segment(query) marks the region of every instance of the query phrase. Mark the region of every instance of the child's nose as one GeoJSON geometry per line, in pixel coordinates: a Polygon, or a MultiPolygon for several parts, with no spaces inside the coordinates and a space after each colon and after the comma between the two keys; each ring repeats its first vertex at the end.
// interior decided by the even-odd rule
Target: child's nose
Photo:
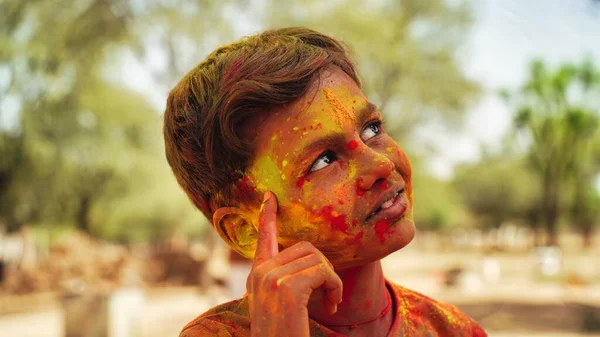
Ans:
{"type": "Polygon", "coordinates": [[[394,170],[394,164],[386,157],[381,155],[377,155],[374,159],[366,163],[365,164],[363,169],[359,175],[357,182],[359,189],[366,191],[371,189],[375,183],[381,180],[386,181],[394,170]]]}

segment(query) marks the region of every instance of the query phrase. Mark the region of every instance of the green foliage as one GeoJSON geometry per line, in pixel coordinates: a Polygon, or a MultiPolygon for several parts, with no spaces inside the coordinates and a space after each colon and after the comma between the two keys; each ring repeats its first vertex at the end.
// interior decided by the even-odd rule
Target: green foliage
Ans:
{"type": "Polygon", "coordinates": [[[353,50],[362,80],[365,94],[385,113],[388,132],[400,141],[405,141],[416,126],[435,121],[454,127],[459,126],[466,108],[479,93],[478,85],[465,77],[456,59],[456,55],[472,24],[470,9],[467,2],[451,5],[443,0],[413,0],[403,1],[387,0],[368,2],[355,0],[332,1],[306,0],[294,5],[279,1],[269,1],[269,15],[265,20],[275,27],[293,25],[303,25],[328,33],[345,41],[353,50]]]}
{"type": "Polygon", "coordinates": [[[453,226],[466,226],[471,225],[464,206],[458,194],[450,182],[443,181],[428,174],[422,164],[412,156],[413,176],[413,191],[415,203],[414,208],[414,219],[419,229],[436,231],[453,226]]]}
{"type": "MultiPolygon", "coordinates": [[[[234,39],[241,15],[263,28],[286,25],[305,25],[330,33],[347,41],[355,51],[367,95],[386,112],[388,130],[401,141],[419,124],[436,121],[455,126],[471,100],[478,92],[477,85],[465,77],[454,57],[472,22],[467,5],[450,6],[444,0],[410,1],[386,0],[368,4],[354,0],[327,2],[308,0],[291,5],[285,2],[270,1],[257,12],[250,2],[236,0],[206,1],[169,0],[152,2],[83,0],[65,1],[5,0],[0,3],[0,43],[0,73],[8,79],[0,83],[0,100],[10,98],[18,102],[17,128],[0,128],[0,215],[12,230],[25,224],[57,228],[76,227],[97,236],[121,241],[158,239],[178,230],[196,234],[208,227],[207,222],[192,207],[176,183],[164,159],[159,117],[144,97],[106,79],[106,71],[120,61],[126,52],[147,64],[156,61],[147,55],[158,55],[165,60],[164,67],[150,67],[154,77],[166,89],[216,47],[234,39]]],[[[456,198],[446,184],[421,173],[416,176],[416,192],[421,203],[416,215],[424,225],[434,228],[456,221],[456,198]]]]}
{"type": "MultiPolygon", "coordinates": [[[[571,185],[575,195],[573,199],[576,207],[584,207],[588,192],[581,190],[587,186],[592,186],[595,178],[600,172],[600,166],[596,159],[600,153],[600,149],[596,144],[600,135],[600,107],[597,102],[600,92],[600,74],[591,59],[585,59],[579,64],[565,64],[552,71],[540,59],[531,63],[529,78],[521,90],[511,93],[506,90],[500,94],[516,109],[514,120],[515,131],[528,137],[529,143],[528,153],[530,166],[542,193],[540,214],[543,218],[549,237],[549,244],[557,244],[556,226],[565,197],[562,191],[571,185]]],[[[577,216],[573,219],[576,223],[586,217],[577,216]]],[[[584,211],[578,208],[573,214],[584,211]]]]}
{"type": "Polygon", "coordinates": [[[74,226],[97,236],[121,240],[147,240],[167,235],[192,223],[202,229],[204,223],[175,183],[164,159],[160,129],[160,118],[141,95],[104,80],[103,75],[107,55],[123,45],[134,45],[128,27],[131,23],[133,8],[129,2],[78,1],[60,4],[31,1],[6,1],[0,6],[12,15],[9,20],[3,22],[2,38],[9,46],[2,56],[2,68],[8,69],[12,82],[1,94],[17,97],[21,106],[17,130],[1,130],[0,152],[11,160],[3,161],[0,170],[0,216],[4,217],[11,230],[26,224],[45,226],[74,226]]]}
{"type": "Polygon", "coordinates": [[[530,216],[538,210],[540,202],[540,191],[539,186],[530,183],[535,177],[525,166],[522,161],[506,154],[498,157],[485,157],[480,162],[472,164],[465,164],[457,168],[454,184],[463,201],[471,213],[477,218],[480,227],[487,228],[495,228],[508,221],[521,221],[529,225],[536,226],[530,216]]]}

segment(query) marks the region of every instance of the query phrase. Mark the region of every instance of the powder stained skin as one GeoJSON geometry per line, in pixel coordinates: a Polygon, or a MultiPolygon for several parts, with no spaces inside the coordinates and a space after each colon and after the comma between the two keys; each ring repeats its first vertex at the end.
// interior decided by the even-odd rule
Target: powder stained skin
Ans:
{"type": "Polygon", "coordinates": [[[385,219],[377,222],[375,226],[375,230],[378,237],[381,243],[385,243],[385,235],[388,231],[390,226],[391,220],[387,219],[385,219]]]}
{"type": "Polygon", "coordinates": [[[337,231],[347,232],[349,226],[346,222],[346,215],[339,215],[334,211],[332,206],[329,205],[322,208],[320,214],[325,220],[329,221],[333,230],[339,230],[337,231]]]}
{"type": "Polygon", "coordinates": [[[355,150],[358,146],[358,142],[355,140],[351,140],[347,145],[348,149],[353,150],[355,150]]]}
{"type": "Polygon", "coordinates": [[[356,115],[351,111],[342,103],[342,99],[340,99],[339,95],[329,88],[324,88],[323,91],[325,97],[331,108],[331,112],[334,119],[337,125],[341,127],[345,122],[349,121],[356,124],[356,115]]]}

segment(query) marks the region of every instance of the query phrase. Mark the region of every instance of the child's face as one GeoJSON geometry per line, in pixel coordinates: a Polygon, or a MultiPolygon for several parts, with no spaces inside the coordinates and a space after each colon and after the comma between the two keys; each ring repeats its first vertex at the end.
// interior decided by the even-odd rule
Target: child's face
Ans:
{"type": "Polygon", "coordinates": [[[248,171],[248,178],[261,191],[272,190],[279,200],[278,225],[278,240],[284,248],[303,240],[311,242],[326,255],[338,270],[379,259],[405,246],[412,240],[415,231],[412,215],[412,195],[410,163],[399,145],[385,133],[381,125],[381,113],[369,103],[355,82],[338,68],[332,68],[321,75],[319,83],[312,84],[307,94],[293,104],[275,109],[265,117],[253,123],[258,133],[254,141],[256,155],[248,171]]]}

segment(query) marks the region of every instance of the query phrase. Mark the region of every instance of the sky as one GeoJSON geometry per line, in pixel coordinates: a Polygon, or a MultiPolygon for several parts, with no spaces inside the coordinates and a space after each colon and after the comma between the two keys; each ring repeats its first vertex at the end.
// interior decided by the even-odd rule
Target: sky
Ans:
{"type": "Polygon", "coordinates": [[[475,23],[463,51],[461,61],[465,73],[483,86],[484,93],[479,101],[468,113],[465,128],[456,134],[445,132],[436,132],[435,128],[423,130],[427,137],[437,137],[436,142],[443,151],[430,162],[430,170],[442,179],[451,177],[454,164],[466,161],[476,161],[479,157],[481,144],[497,150],[511,123],[511,112],[497,94],[500,89],[518,87],[526,79],[529,61],[540,56],[551,66],[566,62],[578,62],[587,54],[600,62],[600,6],[592,7],[588,0],[556,0],[534,1],[512,0],[482,0],[473,1],[474,7],[475,23]]]}

